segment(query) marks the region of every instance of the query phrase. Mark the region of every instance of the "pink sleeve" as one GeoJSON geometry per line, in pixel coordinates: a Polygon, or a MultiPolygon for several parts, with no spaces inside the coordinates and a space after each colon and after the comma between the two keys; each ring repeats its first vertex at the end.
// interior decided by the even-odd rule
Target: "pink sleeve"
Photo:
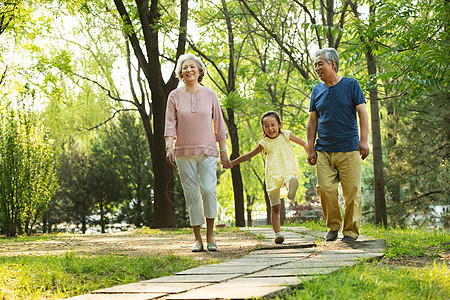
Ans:
{"type": "Polygon", "coordinates": [[[177,119],[176,114],[175,101],[175,97],[173,92],[172,91],[169,95],[167,103],[165,121],[165,129],[164,136],[167,137],[167,136],[172,137],[175,139],[177,138],[176,129],[177,119]]]}
{"type": "Polygon", "coordinates": [[[228,134],[226,126],[223,117],[222,112],[219,101],[216,94],[213,96],[215,96],[213,100],[213,116],[212,116],[214,123],[214,132],[216,140],[216,142],[223,140],[228,138],[228,134]]]}

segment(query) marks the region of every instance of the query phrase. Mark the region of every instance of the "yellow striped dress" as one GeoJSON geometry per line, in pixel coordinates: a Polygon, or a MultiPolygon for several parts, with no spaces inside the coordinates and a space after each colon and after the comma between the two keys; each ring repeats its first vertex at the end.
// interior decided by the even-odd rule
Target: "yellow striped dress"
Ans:
{"type": "Polygon", "coordinates": [[[259,144],[264,148],[264,152],[268,155],[266,156],[265,173],[266,189],[270,199],[272,199],[277,196],[278,192],[280,192],[280,198],[285,198],[287,194],[287,191],[283,184],[293,176],[299,178],[300,172],[296,156],[289,139],[291,131],[287,130],[283,130],[277,138],[273,139],[266,137],[260,140],[259,144]]]}

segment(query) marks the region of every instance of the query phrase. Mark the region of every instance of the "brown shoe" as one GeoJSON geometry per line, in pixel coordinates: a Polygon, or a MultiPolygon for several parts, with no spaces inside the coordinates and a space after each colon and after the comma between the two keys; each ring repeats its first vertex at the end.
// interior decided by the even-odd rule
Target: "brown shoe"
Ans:
{"type": "Polygon", "coordinates": [[[280,233],[282,232],[277,232],[276,235],[275,240],[274,240],[276,244],[282,244],[284,241],[284,236],[280,233]]]}

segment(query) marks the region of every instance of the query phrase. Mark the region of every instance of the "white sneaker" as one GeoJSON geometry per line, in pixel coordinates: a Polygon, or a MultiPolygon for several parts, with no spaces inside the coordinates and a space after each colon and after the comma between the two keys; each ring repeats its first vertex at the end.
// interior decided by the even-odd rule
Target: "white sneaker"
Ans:
{"type": "Polygon", "coordinates": [[[291,177],[289,180],[287,188],[288,188],[288,193],[287,197],[289,200],[293,200],[295,198],[296,192],[298,188],[298,179],[295,177],[291,177]]]}

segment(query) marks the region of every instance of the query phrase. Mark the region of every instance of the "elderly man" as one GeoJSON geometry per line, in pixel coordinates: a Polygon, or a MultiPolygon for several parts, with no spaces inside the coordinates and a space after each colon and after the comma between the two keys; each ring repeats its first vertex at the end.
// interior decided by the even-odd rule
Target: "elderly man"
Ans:
{"type": "Polygon", "coordinates": [[[315,61],[314,60],[315,71],[322,82],[314,87],[311,94],[310,113],[307,126],[308,162],[312,165],[316,165],[317,177],[317,192],[320,198],[326,224],[329,230],[326,236],[326,241],[333,241],[337,239],[339,231],[343,225],[343,242],[354,242],[358,238],[361,218],[361,163],[360,156],[363,160],[369,155],[368,139],[368,118],[364,94],[359,84],[355,79],[338,76],[339,58],[337,51],[332,48],[320,49],[314,53],[315,61]],[[345,202],[343,223],[338,200],[338,185],[340,181],[345,202]],[[359,138],[357,118],[357,114],[359,118],[360,132],[359,138]]]}

